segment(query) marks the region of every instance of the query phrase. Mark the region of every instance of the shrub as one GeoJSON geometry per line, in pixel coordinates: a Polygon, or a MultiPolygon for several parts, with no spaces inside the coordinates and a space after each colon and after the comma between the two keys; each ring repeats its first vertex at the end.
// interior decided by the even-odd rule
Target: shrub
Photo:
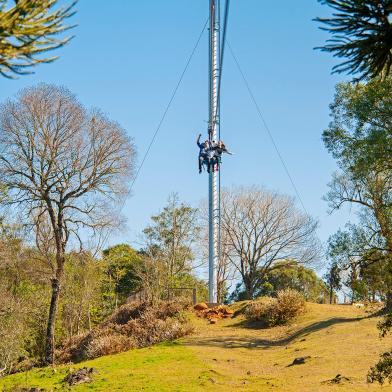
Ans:
{"type": "Polygon", "coordinates": [[[250,302],[245,308],[245,315],[249,320],[256,321],[262,321],[269,325],[269,317],[271,314],[271,312],[277,302],[275,298],[266,297],[262,297],[257,300],[250,302]]]}
{"type": "Polygon", "coordinates": [[[86,357],[91,358],[95,358],[106,355],[109,355],[129,350],[136,347],[135,342],[130,338],[124,335],[115,335],[110,334],[106,335],[99,336],[92,340],[88,346],[86,352],[86,357]]]}
{"type": "Polygon", "coordinates": [[[25,322],[26,318],[24,314],[25,310],[22,306],[14,297],[5,291],[1,290],[0,301],[0,376],[11,371],[12,368],[18,357],[25,354],[24,347],[26,332],[25,322]],[[17,328],[14,326],[20,326],[17,328]]]}
{"type": "Polygon", "coordinates": [[[372,383],[377,382],[382,385],[388,380],[390,384],[392,381],[392,351],[381,354],[380,359],[378,363],[372,367],[368,373],[367,378],[368,383],[372,383]]]}
{"type": "Polygon", "coordinates": [[[269,327],[287,324],[305,311],[305,301],[300,293],[292,289],[286,289],[278,292],[277,298],[264,297],[249,304],[246,309],[245,314],[248,319],[254,321],[260,321],[269,327]]]}
{"type": "Polygon", "coordinates": [[[57,358],[57,362],[61,363],[68,362],[77,362],[82,360],[95,358],[104,355],[113,354],[126,351],[132,348],[139,348],[149,346],[160,342],[173,340],[191,333],[192,329],[183,313],[183,305],[176,302],[162,302],[154,305],[144,302],[133,302],[122,306],[118,309],[104,322],[86,334],[81,335],[66,342],[58,354],[57,358]]]}

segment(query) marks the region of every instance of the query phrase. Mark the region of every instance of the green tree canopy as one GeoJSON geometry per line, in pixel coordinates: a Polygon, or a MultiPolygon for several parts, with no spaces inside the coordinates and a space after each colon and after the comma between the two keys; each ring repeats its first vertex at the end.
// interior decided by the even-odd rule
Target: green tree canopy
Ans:
{"type": "Polygon", "coordinates": [[[332,211],[346,204],[357,206],[360,215],[361,226],[351,225],[348,229],[356,239],[351,238],[351,243],[341,250],[346,252],[356,244],[356,256],[367,255],[371,249],[378,251],[378,255],[390,256],[392,252],[392,81],[390,77],[383,81],[374,80],[366,84],[357,84],[345,83],[338,85],[334,101],[331,106],[332,120],[327,130],[323,134],[324,143],[337,161],[340,171],[334,175],[330,186],[330,190],[326,197],[332,211]]]}
{"type": "MultiPolygon", "coordinates": [[[[319,303],[325,302],[325,300],[328,295],[328,290],[326,285],[316,274],[313,270],[304,266],[293,260],[282,260],[275,263],[273,267],[265,274],[260,274],[260,278],[257,283],[255,293],[255,297],[264,296],[269,296],[276,297],[279,291],[287,289],[293,289],[301,293],[307,301],[319,303]]],[[[243,284],[239,283],[229,297],[231,301],[239,301],[247,299],[247,294],[243,284]]]]}
{"type": "Polygon", "coordinates": [[[127,244],[118,244],[103,251],[104,270],[107,277],[106,284],[108,286],[107,295],[110,295],[111,287],[114,293],[115,308],[119,304],[117,303],[125,301],[126,297],[139,289],[141,283],[136,271],[140,267],[142,260],[139,254],[127,244]]]}
{"type": "Polygon", "coordinates": [[[347,224],[345,230],[340,230],[329,239],[329,255],[349,277],[346,282],[352,291],[353,299],[379,296],[383,300],[392,271],[388,266],[392,248],[392,104],[391,96],[392,90],[392,80],[388,78],[383,81],[374,80],[366,84],[343,83],[338,85],[334,101],[331,107],[332,121],[323,136],[326,147],[337,161],[340,171],[334,174],[327,197],[332,211],[346,204],[357,206],[359,214],[359,224],[347,224]],[[383,275],[381,288],[377,275],[377,271],[383,275]],[[383,266],[374,266],[379,262],[383,266]]]}
{"type": "Polygon", "coordinates": [[[267,273],[267,274],[260,283],[260,287],[258,295],[264,295],[277,296],[278,291],[290,288],[295,290],[301,293],[307,301],[314,302],[323,302],[328,293],[326,285],[316,274],[312,269],[303,266],[294,261],[289,260],[276,263],[272,270],[267,273]]]}
{"type": "MultiPolygon", "coordinates": [[[[390,77],[375,79],[366,84],[355,84],[345,83],[338,85],[334,101],[331,106],[332,122],[323,135],[325,145],[337,161],[340,171],[334,175],[327,198],[332,210],[338,209],[345,204],[358,207],[359,224],[348,226],[345,231],[339,232],[331,239],[329,248],[336,262],[350,267],[352,272],[349,283],[356,292],[365,295],[370,285],[373,293],[377,290],[385,293],[387,309],[391,309],[392,304],[392,159],[392,82],[390,77]]],[[[379,362],[371,370],[368,376],[370,382],[377,381],[381,383],[392,374],[391,361],[392,351],[383,354],[379,362]]],[[[392,317],[387,316],[384,321],[388,328],[381,327],[384,334],[390,329],[392,317]]],[[[390,2],[374,2],[375,7],[378,4],[391,6],[390,2]]],[[[391,65],[387,65],[388,72],[391,65]]]]}
{"type": "Polygon", "coordinates": [[[175,285],[181,281],[181,276],[185,276],[191,272],[192,268],[192,263],[194,259],[193,248],[199,236],[200,230],[197,218],[197,210],[186,204],[180,202],[177,195],[174,194],[169,197],[168,202],[161,213],[151,217],[152,224],[143,230],[146,237],[146,245],[145,253],[151,257],[157,258],[165,264],[167,276],[167,284],[171,286],[175,285]]]}

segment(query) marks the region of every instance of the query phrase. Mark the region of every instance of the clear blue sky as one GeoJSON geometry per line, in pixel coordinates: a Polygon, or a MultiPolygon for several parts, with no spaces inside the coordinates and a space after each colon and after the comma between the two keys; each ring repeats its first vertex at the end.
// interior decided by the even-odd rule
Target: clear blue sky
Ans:
{"type": "MultiPolygon", "coordinates": [[[[1,100],[13,95],[21,88],[41,82],[49,82],[67,86],[88,107],[98,107],[120,123],[134,139],[141,159],[153,134],[198,35],[208,15],[208,0],[126,1],[82,0],[77,5],[77,13],[72,20],[79,25],[74,30],[76,37],[68,46],[55,52],[62,57],[54,63],[37,67],[34,74],[15,80],[1,79],[1,100]]],[[[312,49],[328,38],[311,19],[330,13],[315,0],[289,0],[278,2],[262,0],[231,0],[228,39],[236,53],[308,211],[320,220],[319,236],[323,242],[350,218],[349,210],[328,217],[326,203],[322,200],[335,165],[323,146],[320,135],[329,122],[329,108],[336,82],[349,78],[329,74],[336,61],[328,55],[312,49]]],[[[197,174],[197,149],[194,141],[199,132],[206,133],[207,107],[207,36],[206,32],[169,113],[123,211],[128,221],[128,232],[111,237],[110,242],[135,241],[151,215],[160,210],[171,192],[178,192],[181,199],[197,206],[200,200],[207,196],[207,176],[197,174]]],[[[294,196],[294,192],[244,86],[228,50],[225,59],[222,98],[222,137],[235,155],[224,159],[222,177],[223,186],[257,184],[294,196]]]]}

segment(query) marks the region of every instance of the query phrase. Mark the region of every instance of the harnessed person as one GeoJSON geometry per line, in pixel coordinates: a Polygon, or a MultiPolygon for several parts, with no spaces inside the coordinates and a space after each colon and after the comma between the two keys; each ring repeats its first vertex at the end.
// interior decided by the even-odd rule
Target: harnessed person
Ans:
{"type": "Polygon", "coordinates": [[[200,143],[201,134],[200,133],[197,139],[197,144],[199,148],[199,154],[198,161],[199,173],[201,173],[203,164],[206,165],[207,171],[209,174],[212,167],[212,172],[219,171],[219,165],[221,162],[221,157],[223,153],[228,153],[226,154],[232,155],[232,153],[228,151],[223,141],[219,140],[217,143],[214,139],[211,143],[208,139],[204,143],[200,143]]]}
{"type": "Polygon", "coordinates": [[[221,162],[221,157],[223,153],[226,153],[230,155],[234,155],[232,153],[228,151],[223,141],[219,140],[218,142],[213,141],[212,148],[214,152],[213,160],[212,163],[213,171],[218,171],[219,169],[219,165],[221,162]]]}
{"type": "Polygon", "coordinates": [[[208,139],[203,142],[205,143],[200,143],[201,134],[200,133],[196,141],[199,148],[198,164],[199,172],[200,174],[202,171],[202,167],[203,163],[207,165],[207,170],[209,173],[209,168],[208,155],[210,148],[208,139]]]}

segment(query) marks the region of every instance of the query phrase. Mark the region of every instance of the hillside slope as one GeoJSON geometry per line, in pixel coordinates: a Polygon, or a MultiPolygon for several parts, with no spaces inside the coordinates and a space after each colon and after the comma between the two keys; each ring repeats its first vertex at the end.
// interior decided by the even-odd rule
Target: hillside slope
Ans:
{"type": "Polygon", "coordinates": [[[71,366],[60,366],[53,369],[38,369],[0,379],[0,389],[11,391],[17,388],[38,387],[47,390],[67,390],[62,381],[71,368],[94,367],[98,371],[92,383],[68,388],[73,391],[186,391],[315,391],[392,391],[392,386],[366,385],[366,374],[370,366],[377,361],[379,353],[392,346],[392,338],[379,339],[376,327],[378,318],[369,316],[364,310],[348,306],[307,304],[308,311],[293,326],[268,329],[260,329],[246,324],[240,316],[232,319],[220,320],[216,325],[210,325],[204,320],[191,316],[196,329],[195,334],[175,342],[104,357],[71,366]],[[304,364],[290,366],[294,359],[300,357],[307,357],[304,364]],[[339,374],[344,377],[339,383],[327,382],[339,374]]]}

